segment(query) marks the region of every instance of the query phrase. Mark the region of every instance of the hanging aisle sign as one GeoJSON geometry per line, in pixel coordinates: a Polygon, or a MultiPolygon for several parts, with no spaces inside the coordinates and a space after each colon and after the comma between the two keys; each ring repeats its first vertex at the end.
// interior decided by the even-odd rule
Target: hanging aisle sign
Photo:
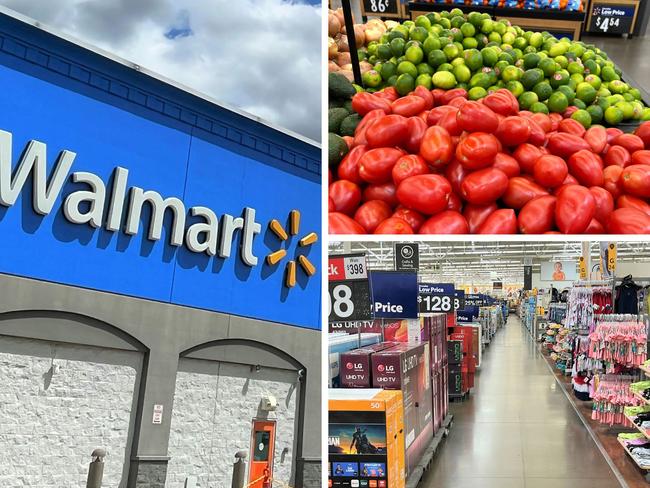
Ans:
{"type": "Polygon", "coordinates": [[[413,270],[417,271],[419,268],[419,245],[416,243],[396,243],[394,256],[395,260],[395,270],[400,271],[413,270]]]}
{"type": "Polygon", "coordinates": [[[372,312],[375,318],[404,319],[418,317],[418,292],[417,273],[413,272],[381,271],[373,271],[369,273],[372,292],[372,312]]]}
{"type": "Polygon", "coordinates": [[[420,283],[418,294],[418,307],[420,314],[439,313],[446,313],[456,310],[456,303],[455,288],[454,284],[442,283],[438,284],[420,283]]]}
{"type": "Polygon", "coordinates": [[[342,322],[370,320],[372,316],[370,304],[370,290],[365,254],[353,254],[351,255],[334,255],[329,257],[328,268],[329,287],[328,314],[328,322],[342,322]]]}
{"type": "Polygon", "coordinates": [[[532,288],[532,265],[525,265],[524,268],[524,290],[531,290],[532,288]]]}

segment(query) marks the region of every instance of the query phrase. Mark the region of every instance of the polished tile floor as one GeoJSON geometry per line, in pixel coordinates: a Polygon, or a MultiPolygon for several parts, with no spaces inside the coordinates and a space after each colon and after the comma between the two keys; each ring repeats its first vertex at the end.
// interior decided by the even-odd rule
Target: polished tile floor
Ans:
{"type": "Polygon", "coordinates": [[[449,436],[420,485],[425,488],[617,488],[619,483],[594,442],[553,377],[541,355],[516,316],[511,316],[505,328],[499,331],[484,353],[483,364],[477,377],[476,386],[469,399],[462,403],[452,403],[454,423],[449,436]]]}

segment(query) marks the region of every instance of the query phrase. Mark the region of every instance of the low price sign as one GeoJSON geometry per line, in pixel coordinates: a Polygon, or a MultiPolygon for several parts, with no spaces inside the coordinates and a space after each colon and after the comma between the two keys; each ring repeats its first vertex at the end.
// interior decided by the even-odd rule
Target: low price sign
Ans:
{"type": "Polygon", "coordinates": [[[398,319],[418,318],[418,302],[417,304],[418,293],[417,272],[379,271],[371,271],[370,277],[372,292],[372,302],[373,314],[375,318],[398,319]]]}
{"type": "Polygon", "coordinates": [[[598,31],[608,33],[613,33],[622,34],[631,32],[634,19],[635,10],[635,6],[631,5],[622,5],[602,3],[594,3],[592,8],[591,25],[591,31],[598,31]]]}
{"type": "Polygon", "coordinates": [[[425,283],[419,283],[418,308],[420,314],[437,313],[444,313],[451,312],[457,309],[459,304],[454,284],[442,283],[435,284],[425,283]]]}
{"type": "Polygon", "coordinates": [[[372,316],[371,309],[370,289],[365,254],[352,254],[350,255],[334,255],[329,257],[328,270],[329,286],[328,315],[329,322],[342,322],[370,320],[372,316]]]}

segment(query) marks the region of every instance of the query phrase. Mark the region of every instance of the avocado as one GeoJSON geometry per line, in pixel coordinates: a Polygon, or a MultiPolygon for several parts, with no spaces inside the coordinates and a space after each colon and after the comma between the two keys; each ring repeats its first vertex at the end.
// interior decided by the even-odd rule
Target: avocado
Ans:
{"type": "Polygon", "coordinates": [[[334,72],[330,72],[328,78],[328,85],[329,93],[332,98],[339,98],[348,99],[352,97],[356,92],[355,88],[352,85],[349,80],[342,75],[334,72]]]}
{"type": "Polygon", "coordinates": [[[362,119],[361,115],[353,113],[343,119],[340,126],[339,133],[342,136],[354,136],[356,128],[362,119]]]}
{"type": "Polygon", "coordinates": [[[342,122],[350,113],[344,108],[333,108],[328,110],[328,125],[329,127],[328,132],[339,134],[340,127],[342,122]]]}
{"type": "Polygon", "coordinates": [[[335,166],[339,164],[348,151],[348,147],[344,139],[338,135],[333,133],[328,133],[328,162],[329,166],[335,166]]]}

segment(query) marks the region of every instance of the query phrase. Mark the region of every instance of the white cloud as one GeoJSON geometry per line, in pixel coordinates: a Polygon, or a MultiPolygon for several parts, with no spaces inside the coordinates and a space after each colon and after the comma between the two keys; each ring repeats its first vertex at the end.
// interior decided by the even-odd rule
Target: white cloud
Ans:
{"type": "Polygon", "coordinates": [[[320,140],[321,86],[321,27],[320,6],[279,0],[34,0],[0,0],[2,4],[64,32],[109,51],[224,102],[314,139],[320,140]],[[188,13],[192,34],[171,39],[164,35],[173,27],[177,27],[179,16],[188,13]]]}

